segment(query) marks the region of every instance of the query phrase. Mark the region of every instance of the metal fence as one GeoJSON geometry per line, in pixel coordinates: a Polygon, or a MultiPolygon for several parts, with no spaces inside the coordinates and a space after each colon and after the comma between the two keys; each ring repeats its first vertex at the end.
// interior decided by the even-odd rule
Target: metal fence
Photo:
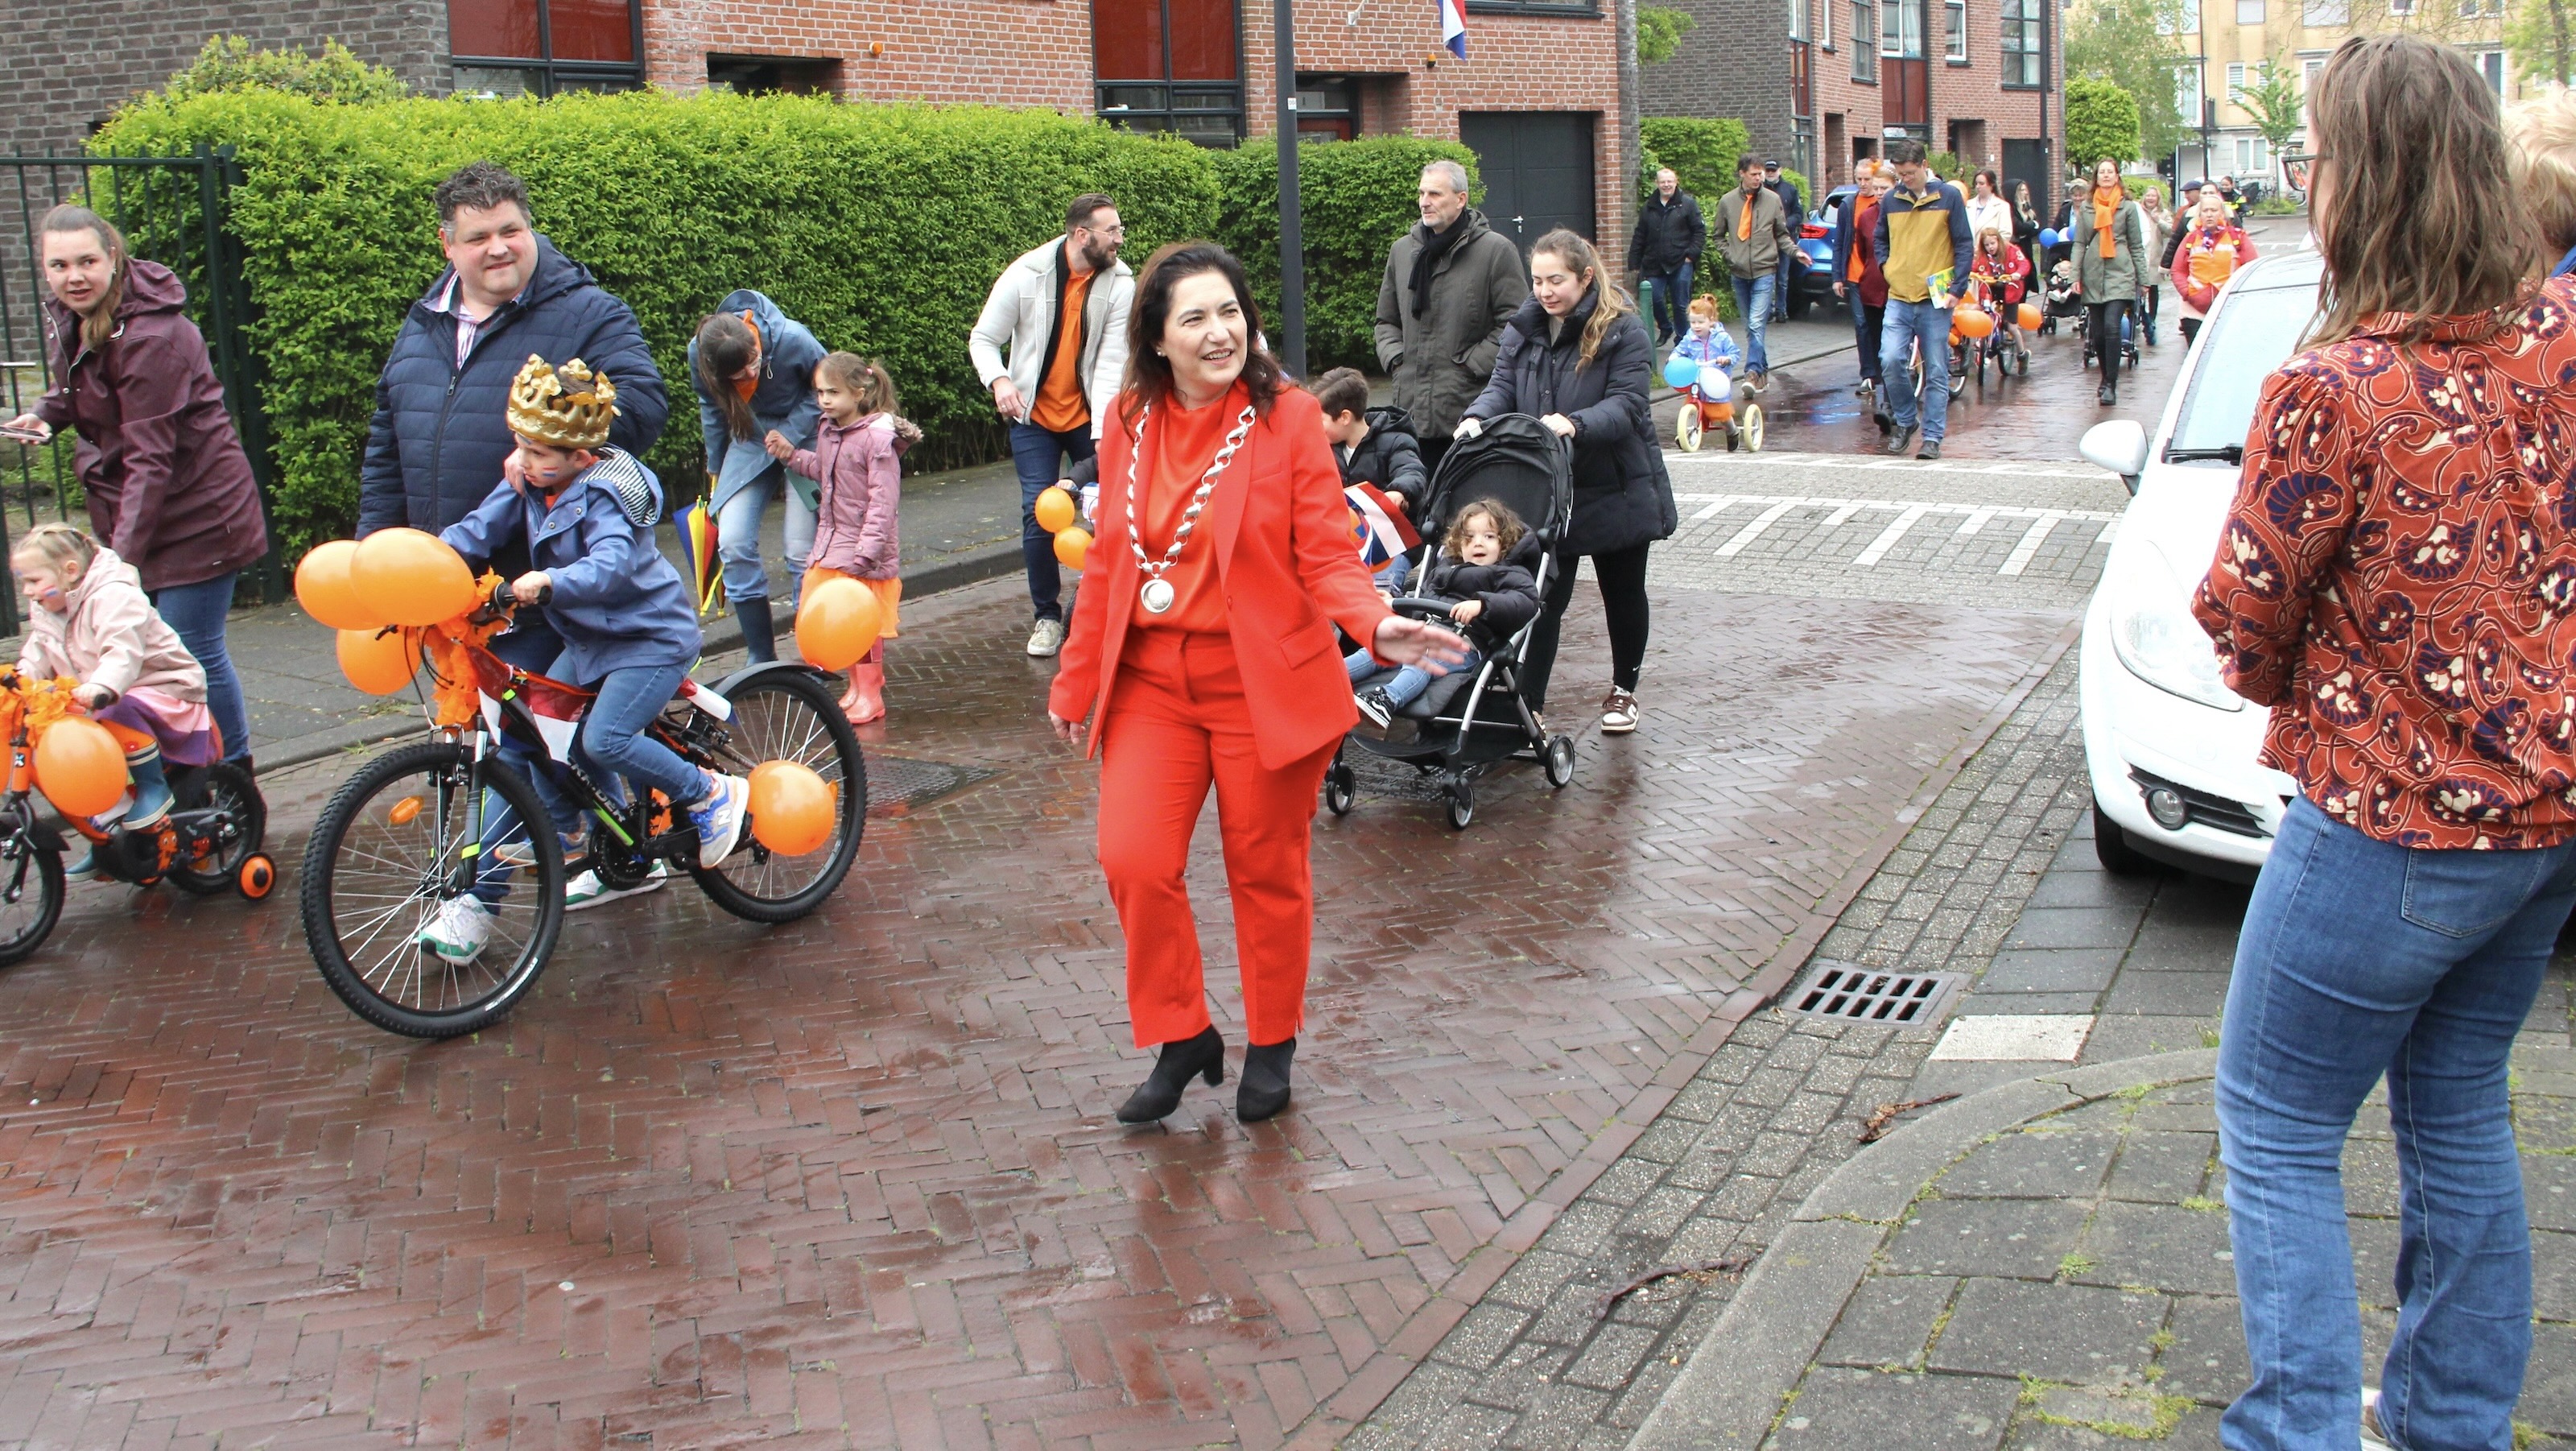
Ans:
{"type": "MultiPolygon", "coordinates": [[[[250,303],[238,242],[229,226],[230,195],[241,174],[232,149],[199,147],[188,156],[49,156],[0,158],[0,208],[15,190],[16,227],[0,226],[0,395],[0,418],[27,412],[54,383],[43,305],[48,292],[39,261],[38,223],[52,206],[67,202],[87,206],[112,222],[125,235],[130,255],[167,265],[187,286],[187,313],[202,332],[266,506],[272,486],[269,439],[258,397],[256,369],[243,341],[250,303]]],[[[22,530],[53,519],[88,525],[71,437],[66,434],[39,448],[0,442],[0,555],[22,530]]],[[[283,584],[274,552],[252,572],[258,592],[270,602],[283,597],[283,584]]],[[[0,591],[0,627],[13,634],[20,624],[16,590],[0,591]]]]}

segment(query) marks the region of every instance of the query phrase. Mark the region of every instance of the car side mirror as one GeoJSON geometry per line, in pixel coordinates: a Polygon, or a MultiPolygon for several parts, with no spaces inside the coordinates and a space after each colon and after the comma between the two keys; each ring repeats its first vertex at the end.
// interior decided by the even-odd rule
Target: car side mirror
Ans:
{"type": "Polygon", "coordinates": [[[2079,444],[2079,455],[2086,460],[2120,475],[2129,493],[2134,496],[2140,487],[2140,477],[2148,457],[2149,442],[2145,428],[2134,420],[2113,420],[2096,425],[2084,434],[2079,444]]]}

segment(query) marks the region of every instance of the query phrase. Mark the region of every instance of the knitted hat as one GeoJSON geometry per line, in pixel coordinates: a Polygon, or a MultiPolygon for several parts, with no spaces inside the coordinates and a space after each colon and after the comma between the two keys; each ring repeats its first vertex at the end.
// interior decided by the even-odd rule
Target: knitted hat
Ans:
{"type": "Polygon", "coordinates": [[[596,449],[607,441],[612,419],[617,415],[615,387],[606,376],[597,376],[578,358],[557,369],[533,354],[513,382],[505,417],[512,432],[537,444],[564,449],[596,449]]]}

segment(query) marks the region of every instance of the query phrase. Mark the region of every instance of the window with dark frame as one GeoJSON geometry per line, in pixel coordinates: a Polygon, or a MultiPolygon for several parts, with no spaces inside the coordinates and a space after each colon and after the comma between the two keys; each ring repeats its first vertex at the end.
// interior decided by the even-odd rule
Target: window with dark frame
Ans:
{"type": "Polygon", "coordinates": [[[1245,135],[1238,0],[1092,0],[1096,107],[1099,118],[1128,130],[1168,132],[1203,145],[1232,147],[1245,135]]]}
{"type": "Polygon", "coordinates": [[[1855,82],[1875,84],[1877,77],[1877,63],[1878,47],[1871,43],[1879,28],[1874,0],[1852,0],[1850,31],[1852,37],[1850,77],[1855,82]]]}
{"type": "Polygon", "coordinates": [[[549,96],[567,91],[615,91],[637,89],[643,84],[641,18],[637,0],[448,0],[450,63],[457,93],[503,98],[521,95],[549,96]]]}
{"type": "Polygon", "coordinates": [[[2039,37],[2041,0],[2000,0],[2000,30],[2002,57],[2002,85],[2009,88],[2037,88],[2042,79],[2039,37]]]}
{"type": "Polygon", "coordinates": [[[1945,59],[1956,66],[1969,64],[1966,0],[1944,0],[1945,22],[1945,59]]]}

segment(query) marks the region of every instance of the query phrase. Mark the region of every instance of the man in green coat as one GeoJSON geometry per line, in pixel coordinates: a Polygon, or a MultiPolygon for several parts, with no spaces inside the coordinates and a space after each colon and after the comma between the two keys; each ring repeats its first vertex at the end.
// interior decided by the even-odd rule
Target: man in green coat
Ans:
{"type": "Polygon", "coordinates": [[[1391,248],[1377,304],[1374,333],[1379,364],[1394,380],[1396,404],[1408,412],[1416,426],[1426,469],[1436,470],[1464,410],[1490,381],[1504,327],[1528,295],[1526,271],[1517,245],[1491,229],[1481,214],[1467,205],[1467,173],[1456,161],[1432,162],[1422,171],[1417,200],[1422,221],[1399,237],[1391,248]]]}

